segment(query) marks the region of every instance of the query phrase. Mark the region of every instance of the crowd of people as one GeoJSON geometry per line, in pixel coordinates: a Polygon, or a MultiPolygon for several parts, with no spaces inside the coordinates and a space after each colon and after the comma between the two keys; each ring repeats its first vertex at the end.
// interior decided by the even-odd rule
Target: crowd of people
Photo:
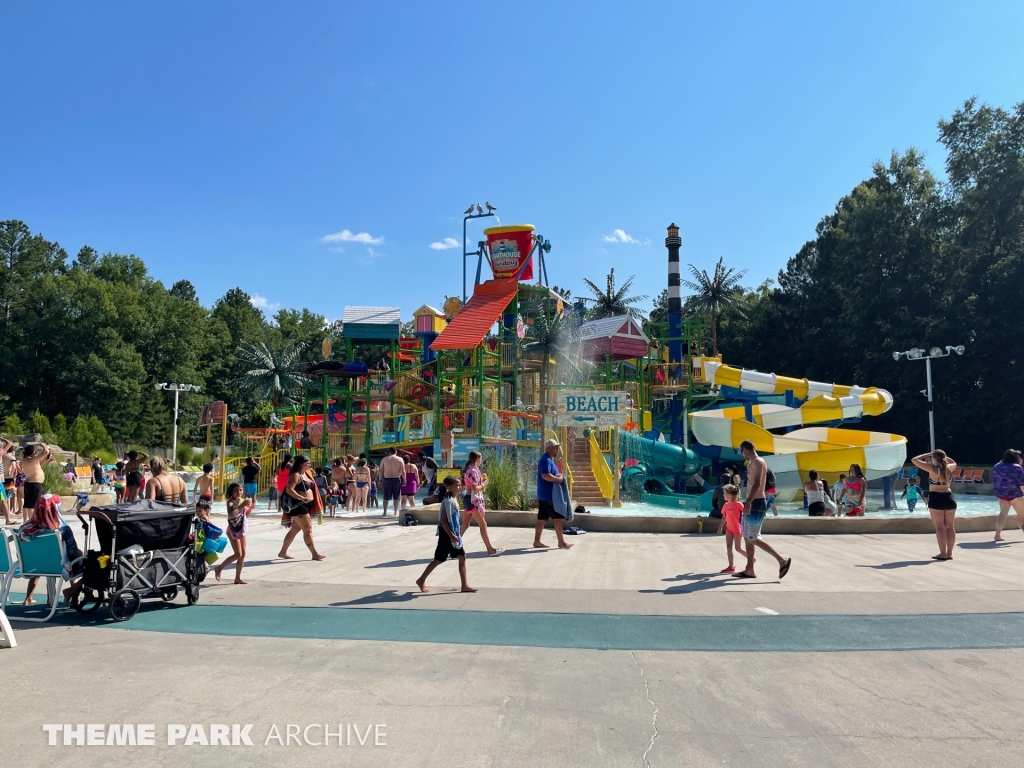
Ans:
{"type": "MultiPolygon", "coordinates": [[[[311,517],[335,513],[339,505],[350,513],[366,513],[383,496],[383,515],[387,517],[389,501],[395,516],[416,506],[416,493],[425,488],[428,502],[440,502],[435,555],[415,584],[426,593],[426,578],[447,559],[458,560],[462,591],[471,592],[466,569],[465,533],[475,521],[488,556],[497,557],[504,551],[492,545],[487,524],[486,479],[481,452],[472,451],[458,476],[449,474],[440,485],[438,462],[421,452],[414,455],[391,447],[378,465],[364,454],[339,456],[317,470],[306,455],[282,454],[270,492],[270,505],[276,504],[286,533],[277,557],[293,559],[288,549],[300,534],[314,561],[326,559],[315,546],[311,517]]],[[[728,563],[722,573],[745,579],[754,579],[757,550],[777,561],[779,580],[787,575],[793,563],[763,539],[762,526],[769,509],[777,515],[775,476],[749,440],[739,446],[747,467],[743,473],[735,466],[724,471],[713,493],[711,517],[721,519],[718,533],[724,533],[728,563]],[[736,569],[735,553],[745,559],[744,568],[736,569]]],[[[59,497],[44,493],[45,465],[55,459],[47,445],[29,444],[19,452],[12,440],[0,438],[0,505],[7,525],[14,525],[19,514],[24,522],[17,534],[28,539],[43,530],[59,530],[69,553],[79,551],[71,530],[60,516],[59,497]]],[[[933,522],[939,551],[932,558],[941,562],[954,559],[956,502],[951,485],[958,464],[943,451],[937,449],[911,459],[927,483],[909,480],[903,494],[910,512],[923,499],[933,522]]],[[[101,486],[111,480],[119,502],[143,498],[179,504],[189,504],[189,487],[162,459],[131,450],[115,465],[110,478],[97,457],[91,466],[93,484],[101,486]]],[[[550,520],[559,549],[567,549],[565,522],[572,519],[565,475],[559,463],[560,444],[553,439],[547,441],[537,466],[537,517],[532,547],[547,548],[541,537],[550,520]]],[[[225,567],[235,564],[235,584],[243,584],[248,517],[256,508],[261,468],[257,458],[246,457],[238,482],[231,482],[226,491],[228,537],[233,553],[213,569],[218,582],[225,567]]],[[[836,516],[843,508],[847,517],[864,516],[867,480],[860,466],[855,464],[830,488],[813,469],[802,486],[809,516],[836,516]]],[[[991,471],[992,487],[999,504],[994,541],[1000,542],[1009,512],[1013,509],[1024,533],[1024,458],[1018,450],[1007,450],[991,471]]],[[[213,463],[207,463],[191,488],[198,513],[208,518],[216,486],[213,463]]],[[[74,593],[80,573],[69,572],[69,595],[74,593]]],[[[31,604],[35,584],[30,582],[26,604],[31,604]]]]}

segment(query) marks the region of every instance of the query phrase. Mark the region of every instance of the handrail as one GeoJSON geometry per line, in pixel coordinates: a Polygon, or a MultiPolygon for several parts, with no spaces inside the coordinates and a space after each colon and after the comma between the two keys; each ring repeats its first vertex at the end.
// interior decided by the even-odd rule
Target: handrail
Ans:
{"type": "Polygon", "coordinates": [[[611,500],[614,494],[614,479],[596,437],[596,430],[591,429],[589,436],[589,448],[591,468],[603,498],[611,500]]]}

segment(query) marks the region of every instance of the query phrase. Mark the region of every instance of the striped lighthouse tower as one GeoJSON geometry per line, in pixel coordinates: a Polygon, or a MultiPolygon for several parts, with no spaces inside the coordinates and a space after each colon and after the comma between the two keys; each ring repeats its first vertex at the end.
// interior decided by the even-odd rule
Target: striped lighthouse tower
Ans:
{"type": "Polygon", "coordinates": [[[679,227],[672,223],[667,228],[668,235],[665,240],[665,245],[668,251],[668,284],[667,288],[668,306],[667,318],[668,322],[668,338],[677,340],[669,341],[669,363],[681,363],[684,358],[684,343],[681,339],[682,335],[682,312],[680,290],[680,267],[679,254],[682,241],[679,235],[679,227]]]}

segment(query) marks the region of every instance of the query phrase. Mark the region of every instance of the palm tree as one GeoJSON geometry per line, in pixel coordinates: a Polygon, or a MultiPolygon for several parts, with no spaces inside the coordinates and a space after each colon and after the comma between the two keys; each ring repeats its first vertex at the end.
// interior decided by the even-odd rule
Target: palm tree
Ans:
{"type": "Polygon", "coordinates": [[[524,308],[523,314],[533,320],[527,326],[525,338],[521,341],[521,349],[525,352],[535,351],[541,355],[542,369],[540,388],[541,406],[541,414],[546,413],[550,372],[549,369],[551,356],[562,353],[563,363],[571,367],[574,349],[580,340],[580,322],[574,315],[559,316],[551,311],[544,301],[524,308]]]}
{"type": "Polygon", "coordinates": [[[635,305],[647,299],[646,295],[633,296],[627,295],[636,277],[631,275],[617,290],[615,285],[614,268],[612,268],[606,278],[606,287],[604,291],[588,279],[584,278],[584,282],[595,296],[584,301],[592,302],[593,306],[589,313],[592,319],[628,315],[634,318],[643,318],[643,313],[635,305]]]}
{"type": "Polygon", "coordinates": [[[713,353],[714,358],[718,356],[717,341],[717,324],[723,308],[731,307],[741,316],[745,316],[745,312],[737,301],[742,292],[742,287],[738,284],[748,270],[737,271],[724,265],[724,257],[720,257],[715,266],[713,275],[709,276],[706,270],[699,270],[692,264],[688,265],[695,281],[683,280],[682,285],[695,293],[689,300],[690,305],[699,312],[710,313],[713,353]]]}
{"type": "Polygon", "coordinates": [[[299,372],[298,365],[305,346],[298,343],[287,343],[278,354],[273,352],[264,341],[256,344],[243,342],[235,354],[246,370],[236,381],[239,386],[256,394],[260,399],[272,401],[274,407],[280,406],[282,399],[289,401],[295,400],[293,396],[309,379],[299,372]]]}

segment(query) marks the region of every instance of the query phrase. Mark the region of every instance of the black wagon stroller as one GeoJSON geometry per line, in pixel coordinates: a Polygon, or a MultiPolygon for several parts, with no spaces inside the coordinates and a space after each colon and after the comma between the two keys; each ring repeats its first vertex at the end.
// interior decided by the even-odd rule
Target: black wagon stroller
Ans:
{"type": "Polygon", "coordinates": [[[110,615],[116,621],[127,621],[137,612],[143,598],[159,598],[170,603],[176,598],[179,586],[183,587],[189,606],[198,601],[199,584],[207,569],[201,553],[197,553],[195,543],[199,522],[192,507],[145,499],[110,506],[94,507],[77,513],[86,531],[83,587],[73,604],[78,613],[89,614],[97,610],[104,602],[108,603],[110,615]],[[94,527],[100,549],[90,551],[90,540],[94,527]]]}

